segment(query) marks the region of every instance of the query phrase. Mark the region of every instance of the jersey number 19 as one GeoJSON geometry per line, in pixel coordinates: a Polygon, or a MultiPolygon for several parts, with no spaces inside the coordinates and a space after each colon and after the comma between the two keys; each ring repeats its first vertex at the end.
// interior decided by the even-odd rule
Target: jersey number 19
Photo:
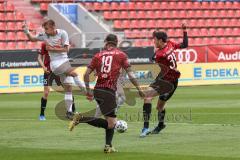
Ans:
{"type": "Polygon", "coordinates": [[[111,70],[112,63],[113,57],[111,56],[104,56],[102,57],[102,61],[101,72],[104,73],[109,73],[111,70]]]}

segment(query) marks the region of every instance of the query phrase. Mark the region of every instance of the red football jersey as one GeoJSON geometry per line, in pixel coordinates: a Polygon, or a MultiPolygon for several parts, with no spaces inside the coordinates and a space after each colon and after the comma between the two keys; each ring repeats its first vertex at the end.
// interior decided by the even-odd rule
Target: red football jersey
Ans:
{"type": "Polygon", "coordinates": [[[96,74],[98,78],[96,83],[95,88],[107,88],[111,89],[116,90],[117,82],[120,72],[121,68],[127,69],[126,68],[130,67],[130,65],[128,61],[127,55],[123,52],[117,48],[110,48],[112,49],[104,50],[96,54],[93,58],[91,62],[88,67],[96,71],[96,74]]]}
{"type": "Polygon", "coordinates": [[[166,46],[162,49],[158,49],[155,54],[155,61],[160,65],[161,69],[161,78],[164,80],[172,82],[176,81],[180,76],[180,72],[177,70],[177,66],[176,57],[174,52],[175,50],[180,48],[180,44],[171,41],[167,41],[166,46]]]}
{"type": "Polygon", "coordinates": [[[49,70],[47,71],[51,71],[50,66],[50,57],[47,50],[46,49],[46,44],[44,43],[42,43],[41,47],[40,54],[44,56],[44,62],[43,60],[44,66],[49,70]]]}

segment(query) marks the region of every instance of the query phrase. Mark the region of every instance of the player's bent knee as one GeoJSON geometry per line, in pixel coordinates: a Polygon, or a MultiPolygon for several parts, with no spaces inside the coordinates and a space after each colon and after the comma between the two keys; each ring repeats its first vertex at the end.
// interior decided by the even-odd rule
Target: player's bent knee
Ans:
{"type": "Polygon", "coordinates": [[[110,129],[114,128],[116,123],[116,119],[114,118],[115,119],[111,118],[109,118],[107,119],[108,123],[108,128],[110,129]]]}

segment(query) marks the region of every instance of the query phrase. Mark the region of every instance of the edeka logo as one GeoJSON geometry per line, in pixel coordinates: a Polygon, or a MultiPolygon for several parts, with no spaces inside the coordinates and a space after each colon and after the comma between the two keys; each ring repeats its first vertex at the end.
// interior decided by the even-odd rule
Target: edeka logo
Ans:
{"type": "Polygon", "coordinates": [[[209,79],[222,78],[230,78],[237,77],[239,76],[239,72],[237,68],[227,68],[211,69],[204,69],[201,67],[195,67],[194,70],[194,79],[200,79],[205,78],[209,79]]]}
{"type": "Polygon", "coordinates": [[[9,77],[9,81],[10,85],[18,86],[19,85],[29,86],[30,85],[42,85],[43,83],[43,75],[26,75],[14,74],[10,74],[9,77]]]}

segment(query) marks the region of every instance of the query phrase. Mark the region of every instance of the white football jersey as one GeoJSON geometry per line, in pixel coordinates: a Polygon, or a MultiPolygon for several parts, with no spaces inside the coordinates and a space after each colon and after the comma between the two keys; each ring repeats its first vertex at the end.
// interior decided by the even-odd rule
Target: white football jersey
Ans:
{"type": "MultiPolygon", "coordinates": [[[[65,45],[69,45],[69,40],[68,35],[66,31],[61,29],[57,29],[57,34],[54,36],[50,36],[45,33],[41,33],[36,36],[36,37],[38,40],[47,42],[49,44],[54,47],[64,47],[65,45]]],[[[60,53],[58,52],[59,53],[51,52],[49,51],[50,60],[52,61],[57,60],[68,58],[67,53],[65,52],[60,53]]]]}

